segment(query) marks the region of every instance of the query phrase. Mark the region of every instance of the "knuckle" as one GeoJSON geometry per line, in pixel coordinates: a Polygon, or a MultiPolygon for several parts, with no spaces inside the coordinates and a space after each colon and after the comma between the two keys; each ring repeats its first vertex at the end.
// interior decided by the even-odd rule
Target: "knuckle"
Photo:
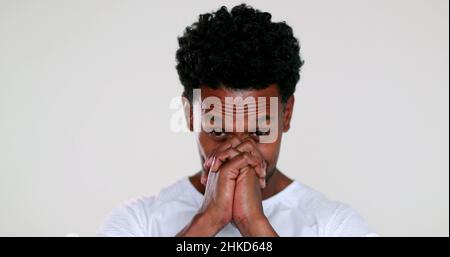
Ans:
{"type": "Polygon", "coordinates": [[[243,147],[251,147],[252,146],[251,141],[250,142],[247,138],[241,145],[243,147]]]}
{"type": "Polygon", "coordinates": [[[233,135],[232,136],[230,139],[230,143],[232,147],[236,146],[237,145],[241,142],[237,136],[233,135]]]}
{"type": "Polygon", "coordinates": [[[252,146],[255,146],[255,142],[249,137],[250,138],[246,138],[244,142],[244,144],[252,146]]]}
{"type": "Polygon", "coordinates": [[[251,154],[247,152],[246,152],[242,154],[243,158],[247,161],[251,161],[252,159],[251,154]]]}
{"type": "Polygon", "coordinates": [[[225,153],[227,152],[219,152],[221,153],[217,154],[215,159],[221,160],[225,157],[225,153]]]}

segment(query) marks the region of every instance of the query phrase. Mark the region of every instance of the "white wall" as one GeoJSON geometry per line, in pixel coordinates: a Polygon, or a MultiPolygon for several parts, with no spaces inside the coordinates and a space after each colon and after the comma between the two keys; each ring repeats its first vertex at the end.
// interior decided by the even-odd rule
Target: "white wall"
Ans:
{"type": "MultiPolygon", "coordinates": [[[[174,134],[169,129],[169,119],[174,110],[169,110],[169,100],[182,92],[175,67],[176,37],[202,13],[217,9],[224,2],[230,7],[242,1],[118,1],[0,0],[0,235],[64,236],[70,232],[85,236],[93,235],[95,230],[107,213],[120,202],[139,195],[155,194],[161,188],[199,169],[200,165],[194,140],[190,134],[174,134]]],[[[390,1],[346,0],[310,1],[246,1],[255,7],[272,13],[274,20],[287,20],[301,41],[303,55],[306,61],[298,88],[292,129],[285,137],[279,164],[280,170],[325,193],[330,197],[350,204],[361,212],[376,231],[385,236],[449,236],[449,76],[448,0],[402,0],[390,1]]]]}

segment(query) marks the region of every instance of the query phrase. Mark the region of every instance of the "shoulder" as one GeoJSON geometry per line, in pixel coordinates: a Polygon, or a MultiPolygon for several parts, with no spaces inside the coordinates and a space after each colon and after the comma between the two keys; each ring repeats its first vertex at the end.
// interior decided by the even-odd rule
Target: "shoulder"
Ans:
{"type": "Polygon", "coordinates": [[[148,228],[153,215],[163,208],[177,208],[173,206],[179,203],[195,205],[195,197],[192,196],[192,189],[187,186],[188,178],[184,178],[167,187],[162,189],[157,195],[151,196],[143,196],[134,198],[123,203],[112,210],[99,228],[96,233],[99,236],[148,236],[149,234],[148,228]]]}
{"type": "Polygon", "coordinates": [[[349,205],[341,202],[329,199],[328,197],[312,188],[297,181],[294,181],[293,188],[286,200],[298,211],[305,214],[305,216],[316,224],[317,230],[319,236],[374,236],[376,235],[366,223],[361,215],[353,208],[349,205]]]}

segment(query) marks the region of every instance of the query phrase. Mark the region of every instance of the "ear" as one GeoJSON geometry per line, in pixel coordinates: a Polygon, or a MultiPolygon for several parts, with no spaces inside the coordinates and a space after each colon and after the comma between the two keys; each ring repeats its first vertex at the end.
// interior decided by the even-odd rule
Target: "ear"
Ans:
{"type": "Polygon", "coordinates": [[[290,96],[285,104],[283,111],[283,132],[287,132],[290,128],[290,124],[292,116],[295,99],[294,95],[293,95],[291,96],[290,96]]]}
{"type": "Polygon", "coordinates": [[[187,97],[185,93],[183,93],[182,96],[182,103],[185,117],[188,128],[192,133],[193,130],[193,111],[191,103],[187,97]]]}

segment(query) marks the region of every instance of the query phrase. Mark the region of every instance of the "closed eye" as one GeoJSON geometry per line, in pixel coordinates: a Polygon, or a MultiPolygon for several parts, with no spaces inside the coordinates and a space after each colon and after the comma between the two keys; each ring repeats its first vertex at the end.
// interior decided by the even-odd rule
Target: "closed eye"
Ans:
{"type": "Polygon", "coordinates": [[[225,136],[227,134],[223,131],[217,130],[219,131],[214,130],[210,132],[209,133],[209,134],[215,137],[220,138],[225,136]]]}
{"type": "Polygon", "coordinates": [[[254,135],[259,136],[263,136],[268,135],[270,134],[270,130],[265,131],[265,132],[258,130],[255,132],[254,131],[254,135]]]}

